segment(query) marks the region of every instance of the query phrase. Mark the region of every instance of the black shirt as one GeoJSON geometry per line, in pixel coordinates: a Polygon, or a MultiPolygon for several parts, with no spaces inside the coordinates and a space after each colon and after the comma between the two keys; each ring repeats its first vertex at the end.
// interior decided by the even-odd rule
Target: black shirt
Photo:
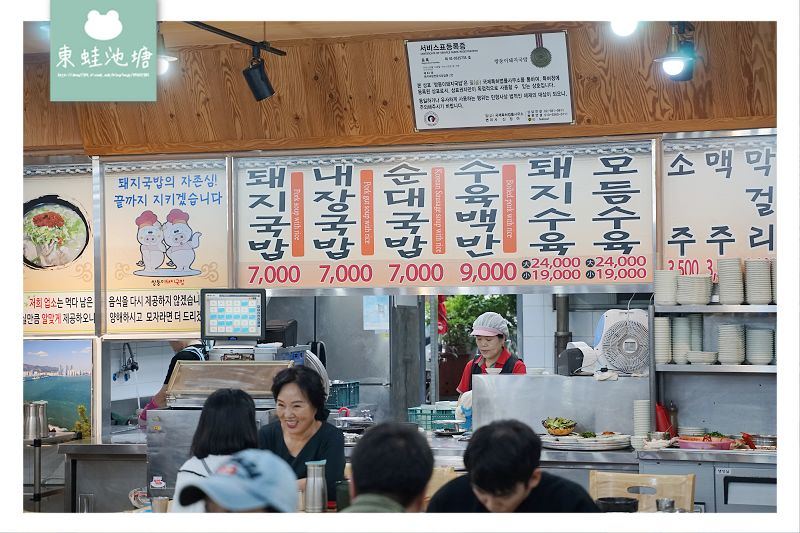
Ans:
{"type": "Polygon", "coordinates": [[[328,500],[336,500],[336,482],[344,479],[345,458],[344,453],[344,437],[342,431],[328,423],[323,422],[320,428],[309,440],[296,457],[292,456],[286,446],[279,420],[262,427],[259,431],[259,448],[271,451],[286,461],[292,468],[298,479],[307,478],[307,470],[305,462],[309,461],[326,460],[325,474],[327,486],[327,494],[328,500]]]}
{"type": "Polygon", "coordinates": [[[205,360],[203,353],[204,346],[201,344],[194,344],[185,347],[174,355],[171,360],[168,369],[164,382],[165,385],[168,384],[177,362],[180,361],[198,361],[205,360]]]}
{"type": "MultiPolygon", "coordinates": [[[[579,484],[542,471],[540,482],[514,512],[523,513],[584,513],[599,512],[597,506],[585,490],[579,484]]],[[[476,513],[489,511],[479,502],[472,489],[468,473],[452,480],[439,489],[433,496],[430,501],[426,512],[435,513],[476,513]]]]}

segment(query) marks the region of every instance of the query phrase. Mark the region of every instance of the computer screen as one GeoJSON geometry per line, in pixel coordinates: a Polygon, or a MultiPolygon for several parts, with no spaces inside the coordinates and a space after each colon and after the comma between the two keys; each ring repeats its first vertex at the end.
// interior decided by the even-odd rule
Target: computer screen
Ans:
{"type": "Polygon", "coordinates": [[[223,340],[260,340],[265,338],[265,319],[266,293],[264,289],[201,289],[201,335],[202,339],[223,340]]]}

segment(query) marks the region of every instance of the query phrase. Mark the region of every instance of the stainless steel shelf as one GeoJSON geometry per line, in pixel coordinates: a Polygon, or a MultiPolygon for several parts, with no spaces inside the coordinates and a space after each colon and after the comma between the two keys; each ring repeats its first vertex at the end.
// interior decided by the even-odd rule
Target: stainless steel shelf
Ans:
{"type": "Polygon", "coordinates": [[[777,374],[777,365],[702,365],[680,364],[660,364],[656,365],[656,372],[673,372],[696,373],[752,373],[773,374],[777,374]]]}
{"type": "Polygon", "coordinates": [[[728,305],[711,304],[707,305],[686,305],[664,306],[654,306],[655,313],[748,313],[752,314],[757,313],[777,313],[777,305],[728,305]]]}

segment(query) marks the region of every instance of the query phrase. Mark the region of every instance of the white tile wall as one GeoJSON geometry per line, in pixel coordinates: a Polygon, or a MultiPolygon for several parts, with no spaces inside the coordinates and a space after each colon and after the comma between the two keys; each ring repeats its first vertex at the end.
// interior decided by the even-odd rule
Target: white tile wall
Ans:
{"type": "MultiPolygon", "coordinates": [[[[552,308],[552,297],[548,294],[526,294],[522,296],[523,317],[521,321],[521,333],[523,337],[523,354],[519,354],[529,367],[543,367],[552,371],[554,369],[553,338],[556,320],[555,312],[552,308]]],[[[595,328],[604,311],[572,311],[570,315],[570,329],[574,341],[582,341],[593,347],[595,328]]],[[[576,303],[587,304],[598,304],[607,305],[611,308],[615,299],[614,294],[581,294],[571,295],[571,299],[576,303]]]]}
{"type": "MultiPolygon", "coordinates": [[[[130,378],[126,383],[121,375],[116,381],[111,381],[110,393],[112,401],[122,400],[136,397],[149,398],[161,388],[171,359],[174,354],[168,342],[144,341],[142,342],[130,342],[134,356],[139,365],[139,370],[135,372],[130,372],[130,378]]],[[[123,343],[115,343],[111,345],[109,374],[112,374],[119,370],[123,343]]],[[[128,354],[126,349],[125,355],[127,359],[128,354]]]]}

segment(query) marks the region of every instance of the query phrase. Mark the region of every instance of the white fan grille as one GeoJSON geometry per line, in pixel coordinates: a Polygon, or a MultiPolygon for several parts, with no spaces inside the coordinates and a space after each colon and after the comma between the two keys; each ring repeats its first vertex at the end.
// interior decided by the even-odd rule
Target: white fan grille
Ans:
{"type": "Polygon", "coordinates": [[[645,367],[649,364],[648,334],[646,326],[638,321],[630,320],[621,320],[606,327],[602,340],[602,352],[611,367],[622,372],[633,373],[645,367]]]}

